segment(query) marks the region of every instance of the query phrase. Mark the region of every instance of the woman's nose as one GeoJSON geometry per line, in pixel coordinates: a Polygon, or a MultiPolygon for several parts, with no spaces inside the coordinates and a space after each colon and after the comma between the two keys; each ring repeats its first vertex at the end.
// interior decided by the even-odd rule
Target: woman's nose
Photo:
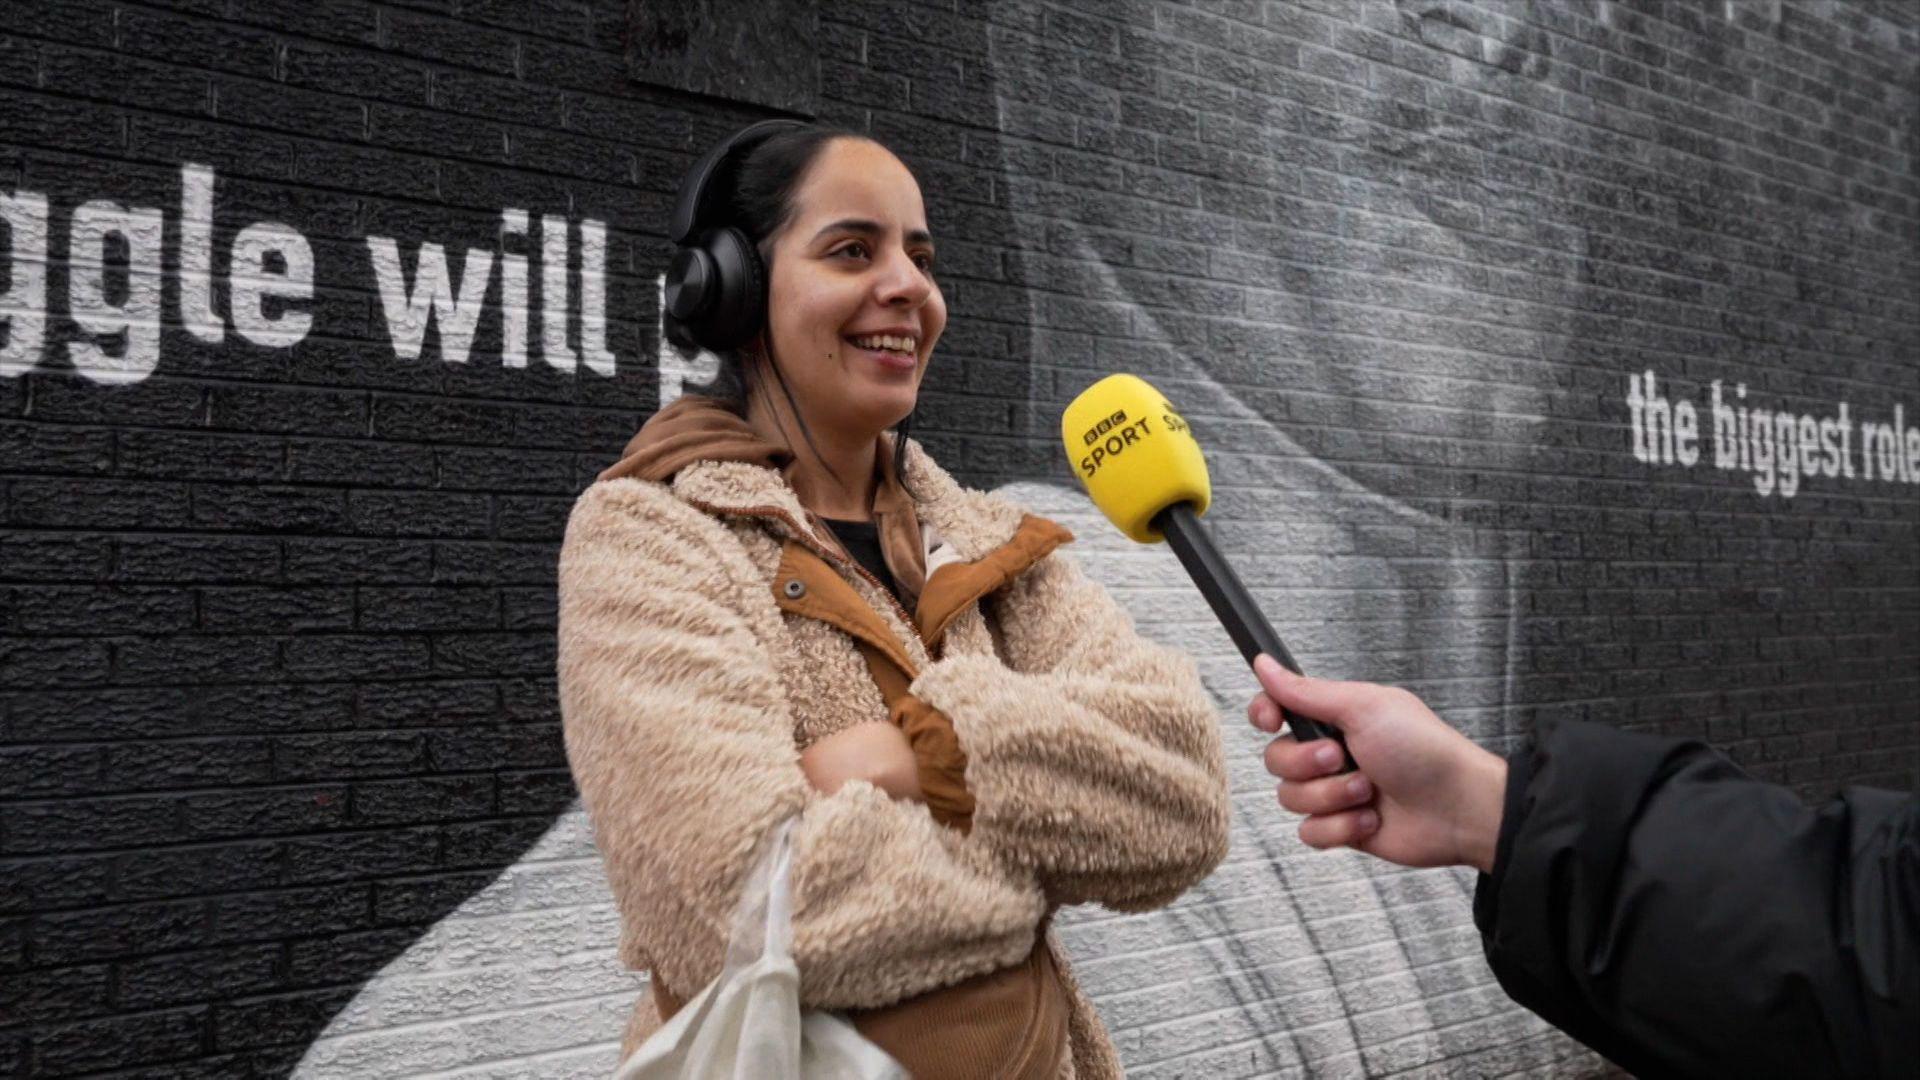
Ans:
{"type": "Polygon", "coordinates": [[[876,297],[885,306],[917,307],[926,302],[932,291],[932,283],[906,252],[896,252],[885,262],[876,286],[876,297]]]}

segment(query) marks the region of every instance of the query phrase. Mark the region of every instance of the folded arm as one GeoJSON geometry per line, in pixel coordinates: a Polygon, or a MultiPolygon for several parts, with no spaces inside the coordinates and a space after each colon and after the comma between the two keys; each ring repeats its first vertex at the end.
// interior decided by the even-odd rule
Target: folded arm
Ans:
{"type": "Polygon", "coordinates": [[[1126,613],[1064,555],[1056,553],[1040,561],[992,602],[1006,659],[965,655],[940,661],[921,673],[912,690],[950,718],[968,755],[966,781],[976,801],[974,832],[1003,859],[1033,870],[1055,903],[1099,902],[1116,909],[1141,910],[1164,904],[1206,875],[1223,857],[1227,846],[1228,800],[1216,712],[1188,659],[1139,637],[1126,613]]]}
{"type": "Polygon", "coordinates": [[[879,1005],[962,976],[1010,964],[1026,954],[1045,903],[1036,886],[931,820],[923,806],[894,800],[868,782],[847,782],[831,795],[814,790],[800,766],[790,716],[769,647],[781,632],[778,611],[736,540],[719,524],[641,480],[616,480],[588,489],[570,520],[560,571],[559,677],[568,752],[628,935],[670,989],[683,996],[700,990],[722,967],[729,919],[759,843],[779,821],[798,815],[793,833],[794,949],[806,1004],[830,1009],[879,1005]]]}

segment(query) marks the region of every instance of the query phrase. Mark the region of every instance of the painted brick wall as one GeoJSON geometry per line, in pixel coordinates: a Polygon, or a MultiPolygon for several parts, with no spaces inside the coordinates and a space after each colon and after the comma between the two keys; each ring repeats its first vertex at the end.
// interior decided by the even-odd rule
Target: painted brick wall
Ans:
{"type": "MultiPolygon", "coordinates": [[[[1081,558],[1156,636],[1194,650],[1223,707],[1239,807],[1229,863],[1171,910],[1144,917],[1075,912],[1062,931],[1135,1076],[1591,1074],[1602,1065],[1506,1002],[1480,962],[1465,874],[1403,872],[1300,849],[1237,718],[1251,685],[1166,553],[1129,547],[1086,511],[1055,442],[1058,408],[1099,373],[1134,369],[1174,396],[1211,452],[1220,533],[1309,671],[1406,683],[1485,744],[1503,748],[1546,716],[1703,737],[1811,797],[1853,781],[1912,788],[1920,758],[1920,482],[1872,477],[1855,428],[1854,475],[1796,476],[1794,495],[1748,468],[1640,460],[1628,379],[1713,421],[1709,387],[1773,414],[1920,426],[1920,187],[1915,180],[1920,19],[1908,3],[1442,0],[845,2],[819,10],[820,115],[885,139],[923,178],[954,320],[930,377],[920,430],[943,461],[1074,526],[1081,558]]],[[[667,202],[691,156],[760,109],[633,81],[623,2],[52,0],[7,3],[0,52],[0,690],[0,1076],[604,1076],[639,979],[612,961],[615,921],[561,755],[551,677],[554,555],[570,500],[696,364],[662,351],[655,327],[667,202]]]]}

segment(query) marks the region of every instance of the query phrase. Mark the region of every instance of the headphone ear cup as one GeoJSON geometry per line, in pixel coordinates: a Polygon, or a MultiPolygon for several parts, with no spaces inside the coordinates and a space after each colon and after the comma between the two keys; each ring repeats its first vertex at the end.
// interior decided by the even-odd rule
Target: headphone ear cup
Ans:
{"type": "Polygon", "coordinates": [[[685,247],[678,250],[670,262],[665,284],[666,313],[673,319],[683,324],[697,323],[713,306],[716,278],[714,258],[702,248],[685,247]]]}
{"type": "Polygon", "coordinates": [[[731,227],[711,230],[700,239],[699,251],[711,261],[713,302],[705,316],[692,326],[696,340],[709,349],[716,351],[738,348],[761,330],[765,315],[767,284],[764,264],[754,244],[740,231],[731,227]]]}

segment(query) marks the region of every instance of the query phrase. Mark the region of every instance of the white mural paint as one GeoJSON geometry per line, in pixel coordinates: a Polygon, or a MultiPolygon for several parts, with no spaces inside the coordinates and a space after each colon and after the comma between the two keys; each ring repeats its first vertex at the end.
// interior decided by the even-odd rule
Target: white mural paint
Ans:
{"type": "Polygon", "coordinates": [[[212,238],[215,172],[206,165],[188,164],[182,167],[182,200],[180,258],[180,322],[195,338],[208,344],[221,344],[225,338],[225,324],[213,306],[213,245],[212,238]]]}
{"type": "Polygon", "coordinates": [[[45,341],[49,204],[45,196],[31,191],[0,194],[0,221],[5,223],[10,240],[9,288],[0,297],[0,322],[7,330],[5,344],[0,347],[0,377],[17,377],[32,369],[39,362],[45,341]]]}
{"type": "MultiPolygon", "coordinates": [[[[527,236],[530,216],[526,210],[511,208],[501,211],[501,252],[469,247],[457,277],[450,271],[447,251],[439,242],[423,242],[417,250],[410,282],[398,244],[390,237],[369,236],[366,242],[395,354],[409,360],[420,357],[428,325],[438,326],[441,361],[465,364],[490,297],[496,256],[501,267],[500,309],[503,365],[512,369],[527,366],[530,304],[527,257],[504,249],[507,238],[527,236]]],[[[540,356],[547,365],[571,374],[582,364],[600,375],[614,376],[618,360],[607,344],[606,225],[590,219],[581,223],[580,289],[577,311],[571,300],[569,287],[573,228],[563,215],[540,216],[540,356]],[[570,341],[577,320],[580,345],[577,351],[570,341]]]]}
{"type": "MultiPolygon", "coordinates": [[[[281,350],[299,345],[314,329],[314,315],[300,305],[313,297],[316,266],[312,244],[300,231],[278,222],[254,222],[238,228],[227,252],[225,319],[220,314],[214,237],[217,177],[209,166],[189,162],[181,167],[175,321],[199,342],[223,344],[229,322],[242,339],[256,346],[281,350]]],[[[83,336],[65,344],[73,367],[97,383],[120,384],[145,380],[163,361],[163,256],[168,228],[163,209],[96,200],[77,206],[68,221],[69,278],[65,310],[83,336]],[[109,285],[124,277],[124,291],[109,285]],[[111,254],[124,249],[124,265],[111,254]]],[[[502,210],[501,251],[469,247],[450,264],[447,246],[431,240],[420,243],[410,261],[392,236],[366,236],[368,263],[396,359],[417,360],[423,354],[428,326],[437,327],[440,361],[465,364],[490,301],[500,306],[503,366],[526,367],[529,313],[528,257],[505,250],[507,239],[528,234],[529,212],[512,208],[502,210]],[[498,301],[491,300],[495,261],[502,267],[498,301]]],[[[575,225],[563,214],[540,217],[540,343],[543,362],[570,375],[582,366],[601,376],[614,377],[619,359],[608,346],[607,227],[588,218],[578,223],[578,304],[573,301],[575,225]]],[[[56,223],[47,197],[40,192],[0,193],[0,219],[6,226],[9,288],[0,297],[0,327],[7,331],[0,352],[0,377],[24,376],[48,358],[48,240],[56,223]]]]}
{"type": "Polygon", "coordinates": [[[444,250],[439,243],[423,243],[417,252],[414,277],[409,288],[397,244],[391,238],[372,236],[366,242],[376,277],[383,311],[396,355],[405,360],[419,359],[428,327],[437,324],[441,360],[451,363],[466,363],[488,289],[495,253],[484,249],[468,249],[457,285],[450,277],[444,250]]]}
{"type": "Polygon", "coordinates": [[[97,339],[67,343],[72,365],[95,382],[113,384],[139,381],[152,371],[159,359],[160,324],[162,216],[158,208],[127,208],[111,201],[97,200],[82,205],[73,214],[70,236],[70,315],[77,326],[97,339]],[[107,246],[116,240],[128,249],[128,285],[125,299],[117,305],[107,299],[107,246]],[[120,339],[118,349],[108,348],[114,338],[120,339]]]}
{"type": "Polygon", "coordinates": [[[233,243],[230,266],[230,315],[238,334],[253,344],[270,348],[289,348],[304,340],[313,325],[312,315],[293,306],[291,302],[309,300],[313,294],[314,258],[310,244],[302,234],[286,226],[259,222],[240,230],[233,243]],[[289,302],[278,317],[268,317],[264,303],[269,297],[289,302]],[[285,268],[279,271],[269,269],[277,262],[285,268]]]}

